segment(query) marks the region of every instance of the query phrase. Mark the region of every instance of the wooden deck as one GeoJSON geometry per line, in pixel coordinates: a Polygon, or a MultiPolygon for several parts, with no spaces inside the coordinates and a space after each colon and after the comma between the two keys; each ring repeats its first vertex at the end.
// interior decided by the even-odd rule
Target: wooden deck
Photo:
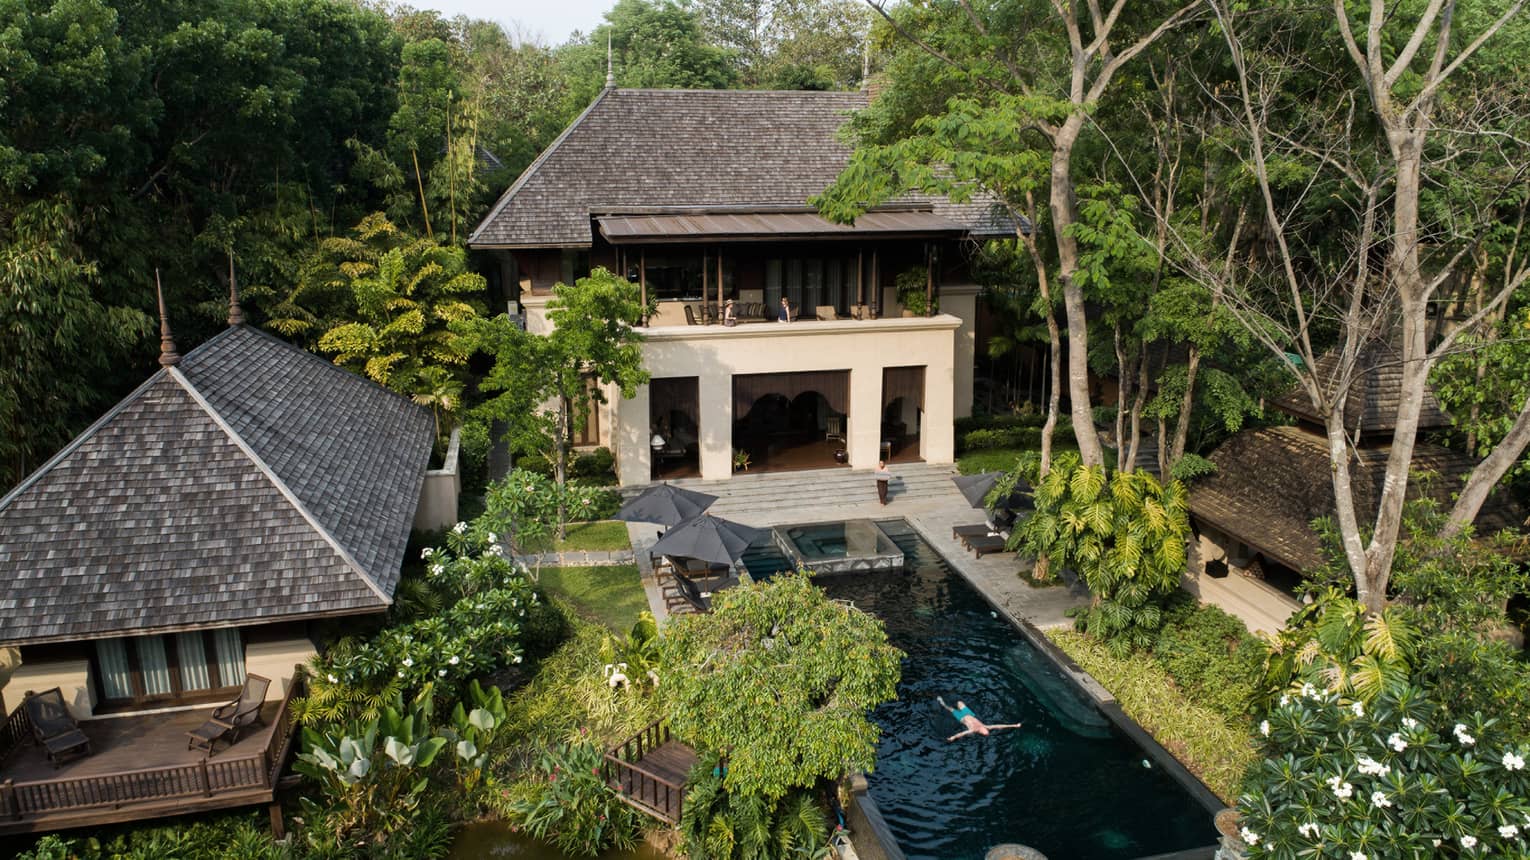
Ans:
{"type": "Polygon", "coordinates": [[[690,771],[699,758],[692,748],[671,738],[666,724],[658,720],[606,754],[603,773],[608,783],[634,808],[671,825],[678,824],[682,813],[685,788],[690,771]]]}
{"type": "MultiPolygon", "coordinates": [[[[186,732],[201,726],[212,709],[83,721],[79,726],[92,741],[93,754],[67,761],[56,769],[48,762],[41,747],[30,741],[30,730],[10,733],[26,738],[6,753],[0,745],[0,835],[70,828],[269,803],[293,745],[295,725],[288,708],[289,698],[267,703],[261,712],[266,724],[247,732],[232,746],[221,745],[210,758],[201,750],[187,750],[186,732]]],[[[20,722],[14,714],[9,722],[20,722]]]]}

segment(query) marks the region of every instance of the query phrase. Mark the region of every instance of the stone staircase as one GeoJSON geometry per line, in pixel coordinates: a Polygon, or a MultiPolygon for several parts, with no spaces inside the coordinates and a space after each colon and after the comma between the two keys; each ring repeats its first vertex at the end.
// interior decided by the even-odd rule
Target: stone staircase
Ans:
{"type": "Polygon", "coordinates": [[[811,521],[815,519],[842,519],[852,515],[901,516],[913,509],[925,510],[948,505],[967,506],[953,483],[954,466],[919,463],[890,464],[894,477],[889,486],[889,504],[884,508],[877,504],[875,479],[872,470],[832,469],[740,474],[726,480],[681,479],[670,483],[719,497],[708,511],[715,515],[757,525],[811,521]]]}

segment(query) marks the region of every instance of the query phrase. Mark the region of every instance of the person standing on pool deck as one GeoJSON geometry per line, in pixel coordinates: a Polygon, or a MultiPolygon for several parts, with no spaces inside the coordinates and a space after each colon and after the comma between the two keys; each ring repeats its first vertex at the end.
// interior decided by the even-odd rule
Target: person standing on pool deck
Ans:
{"type": "Polygon", "coordinates": [[[955,719],[964,726],[964,730],[947,738],[947,742],[954,741],[962,737],[973,734],[986,736],[995,731],[1022,727],[1023,723],[1006,724],[989,726],[976,717],[972,710],[959,699],[955,708],[945,703],[942,697],[936,697],[939,704],[948,710],[955,719]]]}
{"type": "Polygon", "coordinates": [[[889,482],[893,476],[887,468],[885,461],[879,461],[875,476],[879,501],[882,506],[887,506],[889,482]]]}

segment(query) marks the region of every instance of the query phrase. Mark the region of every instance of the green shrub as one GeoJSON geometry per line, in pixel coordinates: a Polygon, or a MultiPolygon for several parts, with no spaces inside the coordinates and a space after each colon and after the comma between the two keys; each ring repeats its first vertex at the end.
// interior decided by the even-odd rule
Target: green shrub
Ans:
{"type": "Polygon", "coordinates": [[[161,860],[166,857],[181,860],[222,860],[233,857],[242,860],[282,860],[293,856],[292,852],[272,840],[264,811],[214,814],[196,819],[184,819],[117,826],[93,833],[73,831],[67,837],[52,834],[41,837],[30,849],[15,855],[15,860],[161,860]]]}
{"type": "Polygon", "coordinates": [[[706,756],[691,771],[680,828],[687,854],[695,860],[779,860],[830,857],[828,818],[809,790],[794,790],[778,800],[770,800],[761,795],[729,792],[724,785],[723,768],[717,756],[706,756]]]}
{"type": "Polygon", "coordinates": [[[1018,427],[1041,427],[1045,421],[1045,413],[1037,412],[990,415],[976,415],[955,419],[954,424],[955,435],[959,438],[971,431],[981,429],[1000,429],[1018,427]]]}
{"type": "Polygon", "coordinates": [[[533,603],[522,623],[521,644],[527,655],[534,659],[539,659],[557,650],[572,634],[572,627],[565,609],[553,601],[541,599],[533,603]]]}
{"type": "MultiPolygon", "coordinates": [[[[958,436],[957,453],[982,450],[1010,448],[1040,448],[1041,427],[1018,425],[974,429],[958,436]]],[[[1053,446],[1066,446],[1074,444],[1074,435],[1070,423],[1060,422],[1053,430],[1053,446]]]]}
{"type": "Polygon", "coordinates": [[[1200,478],[1212,475],[1217,472],[1217,466],[1210,460],[1194,453],[1186,453],[1171,467],[1170,474],[1171,478],[1188,483],[1200,478]]]}
{"type": "Polygon", "coordinates": [[[472,495],[481,494],[488,483],[488,458],[492,445],[489,425],[482,421],[468,421],[460,427],[459,468],[464,493],[472,495]]]}
{"type": "Polygon", "coordinates": [[[637,845],[640,823],[636,813],[606,782],[602,774],[604,750],[593,742],[583,741],[545,747],[532,769],[531,778],[517,787],[507,809],[508,817],[536,838],[550,843],[566,853],[593,856],[608,848],[629,850],[637,845]]]}
{"type": "Polygon", "coordinates": [[[608,448],[602,446],[591,452],[580,454],[574,459],[570,469],[571,477],[590,480],[602,484],[616,484],[614,469],[615,462],[614,456],[608,448]]]}
{"type": "Polygon", "coordinates": [[[1200,606],[1193,596],[1180,592],[1172,597],[1164,612],[1165,621],[1153,649],[1153,656],[1191,699],[1231,720],[1248,717],[1262,687],[1264,660],[1268,652],[1262,641],[1249,633],[1240,620],[1213,606],[1200,606]]]}

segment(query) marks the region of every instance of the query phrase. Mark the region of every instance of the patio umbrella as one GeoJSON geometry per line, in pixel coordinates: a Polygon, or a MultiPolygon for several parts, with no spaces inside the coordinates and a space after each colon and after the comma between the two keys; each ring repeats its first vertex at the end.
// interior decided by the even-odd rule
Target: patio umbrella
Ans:
{"type": "Polygon", "coordinates": [[[997,481],[1004,473],[993,471],[972,475],[960,475],[953,477],[953,481],[964,496],[975,509],[984,507],[984,500],[991,491],[997,481]]]}
{"type": "Polygon", "coordinates": [[[689,558],[719,565],[731,565],[739,559],[747,547],[765,534],[765,530],[751,527],[707,514],[703,514],[671,528],[649,549],[653,554],[689,558]]]}
{"type": "Polygon", "coordinates": [[[674,526],[696,517],[706,510],[718,497],[677,487],[667,484],[658,484],[649,487],[620,508],[614,519],[623,521],[656,523],[667,527],[674,526]]]}

